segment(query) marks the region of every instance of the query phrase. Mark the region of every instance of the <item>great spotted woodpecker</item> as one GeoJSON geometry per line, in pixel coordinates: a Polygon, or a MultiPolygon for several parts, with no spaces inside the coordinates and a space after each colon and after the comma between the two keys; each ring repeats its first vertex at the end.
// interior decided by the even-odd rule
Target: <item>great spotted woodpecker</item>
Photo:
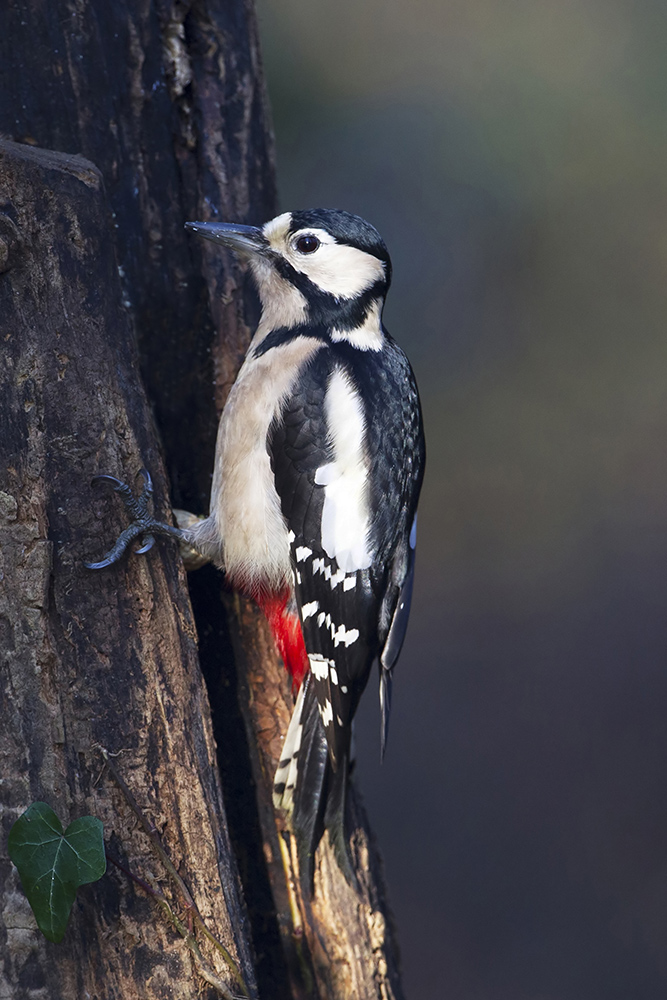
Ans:
{"type": "Polygon", "coordinates": [[[352,721],[375,659],[380,663],[381,753],[387,744],[392,674],[402,645],[409,613],[414,572],[417,504],[423,476],[425,451],[418,390],[408,359],[382,326],[382,309],[391,278],[390,256],[378,232],[363,219],[342,211],[320,209],[281,214],[260,228],[203,222],[186,223],[191,231],[248,259],[262,305],[260,321],[220,419],[209,516],[188,529],[174,529],[152,520],[146,510],[149,488],[137,502],[121,482],[106,476],[127,499],[136,519],[98,568],[115,560],[133,537],[144,537],[144,552],[155,532],[175,535],[222,568],[232,586],[253,597],[265,612],[277,645],[298,692],[274,786],[274,806],[285,812],[296,838],[301,880],[311,882],[314,852],[323,830],[327,827],[339,864],[349,879],[351,870],[344,823],[352,721]]]}

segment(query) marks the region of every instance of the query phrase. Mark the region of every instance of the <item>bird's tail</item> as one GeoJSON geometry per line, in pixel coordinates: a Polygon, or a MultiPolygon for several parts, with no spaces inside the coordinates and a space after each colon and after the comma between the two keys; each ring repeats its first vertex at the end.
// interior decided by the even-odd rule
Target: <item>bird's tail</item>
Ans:
{"type": "Polygon", "coordinates": [[[335,772],[332,767],[311,676],[307,675],[300,689],[284,743],[282,757],[276,772],[273,797],[275,807],[288,815],[289,825],[295,838],[302,891],[309,897],[312,893],[315,851],[326,828],[338,864],[347,881],[354,885],[356,881],[350,856],[345,820],[347,784],[349,769],[347,752],[343,755],[335,772]]]}

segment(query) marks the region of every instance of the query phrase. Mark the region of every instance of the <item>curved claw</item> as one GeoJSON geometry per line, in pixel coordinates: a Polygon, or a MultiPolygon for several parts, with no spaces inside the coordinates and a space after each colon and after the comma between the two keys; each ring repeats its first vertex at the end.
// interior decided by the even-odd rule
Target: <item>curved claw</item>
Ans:
{"type": "Polygon", "coordinates": [[[87,562],[83,565],[92,570],[102,569],[107,567],[118,561],[125,552],[132,541],[137,537],[145,533],[145,528],[143,525],[134,523],[127,527],[119,536],[114,546],[105,555],[102,560],[94,563],[87,562]]]}
{"type": "Polygon", "coordinates": [[[125,485],[115,477],[107,474],[98,474],[91,479],[91,487],[103,483],[110,483],[115,490],[125,485]]]}
{"type": "Polygon", "coordinates": [[[148,470],[144,467],[142,467],[139,474],[141,475],[144,481],[142,492],[140,497],[140,501],[147,501],[149,497],[151,497],[153,493],[153,485],[151,476],[148,470]]]}
{"type": "Polygon", "coordinates": [[[143,544],[140,548],[135,549],[135,555],[143,554],[149,551],[153,546],[155,542],[155,537],[151,534],[147,534],[145,540],[143,544]]]}

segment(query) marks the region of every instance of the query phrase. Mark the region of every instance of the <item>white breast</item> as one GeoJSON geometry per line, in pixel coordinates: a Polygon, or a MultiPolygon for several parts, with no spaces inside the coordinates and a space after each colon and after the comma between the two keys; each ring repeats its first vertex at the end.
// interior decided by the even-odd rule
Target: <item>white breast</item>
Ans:
{"type": "Polygon", "coordinates": [[[291,584],[291,568],[289,538],[276,490],[267,447],[269,429],[304,365],[323,344],[320,340],[298,336],[295,340],[272,349],[258,358],[247,357],[229,394],[219,425],[209,518],[202,524],[197,541],[210,549],[213,535],[219,547],[219,560],[236,586],[252,589],[263,583],[274,589],[291,584]]]}

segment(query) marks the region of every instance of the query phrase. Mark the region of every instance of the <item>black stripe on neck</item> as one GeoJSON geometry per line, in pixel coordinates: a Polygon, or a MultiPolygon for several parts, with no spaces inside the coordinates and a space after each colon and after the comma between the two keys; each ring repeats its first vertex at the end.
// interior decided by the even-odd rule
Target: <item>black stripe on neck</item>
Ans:
{"type": "Polygon", "coordinates": [[[308,324],[302,324],[291,327],[278,327],[269,332],[257,347],[252,350],[251,357],[258,358],[265,354],[270,350],[292,341],[300,337],[305,337],[318,339],[326,343],[331,343],[329,333],[325,327],[308,324]]]}
{"type": "Polygon", "coordinates": [[[282,278],[298,289],[304,296],[308,305],[308,324],[314,326],[323,326],[344,331],[354,330],[363,324],[375,299],[383,300],[388,286],[385,278],[379,279],[363,292],[351,299],[340,298],[319,288],[304,274],[298,271],[283,258],[279,257],[274,261],[274,266],[282,278]]]}

